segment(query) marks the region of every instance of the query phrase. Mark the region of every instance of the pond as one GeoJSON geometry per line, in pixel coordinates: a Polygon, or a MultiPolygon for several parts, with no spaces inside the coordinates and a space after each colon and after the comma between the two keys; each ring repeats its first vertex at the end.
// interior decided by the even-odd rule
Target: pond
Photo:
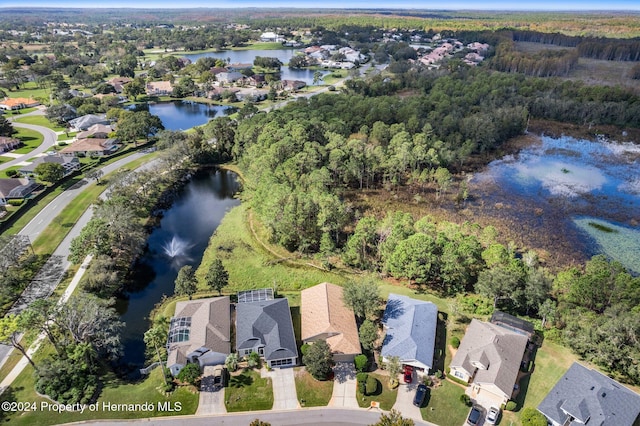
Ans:
{"type": "Polygon", "coordinates": [[[229,107],[217,105],[210,105],[196,102],[186,101],[173,101],[169,102],[148,103],[148,109],[151,114],[158,116],[161,120],[166,130],[186,130],[196,126],[206,124],[210,119],[227,114],[229,107]]]}
{"type": "Polygon", "coordinates": [[[130,289],[124,298],[117,300],[117,309],[126,325],[121,337],[124,348],[124,355],[121,359],[121,363],[134,368],[142,367],[145,360],[143,334],[149,327],[148,315],[156,304],[161,301],[164,295],[171,296],[174,292],[174,282],[179,269],[185,265],[191,265],[196,269],[200,263],[211,236],[229,209],[239,204],[240,200],[232,198],[238,189],[236,174],[222,170],[203,172],[193,177],[185,186],[170,208],[165,211],[159,225],[148,237],[148,250],[136,265],[135,278],[136,288],[130,289]]]}
{"type": "Polygon", "coordinates": [[[640,174],[637,169],[640,164],[640,146],[629,143],[617,143],[602,139],[594,141],[573,139],[569,137],[555,138],[541,136],[538,143],[523,149],[516,155],[510,155],[490,163],[486,170],[474,176],[471,182],[474,189],[482,194],[482,202],[494,206],[494,210],[502,210],[495,215],[512,216],[515,222],[527,222],[531,232],[550,233],[552,238],[568,240],[571,246],[587,256],[603,253],[622,262],[628,268],[640,274],[640,174]]]}
{"type": "MultiPolygon", "coordinates": [[[[254,60],[256,56],[267,57],[274,57],[279,59],[283,64],[287,64],[290,60],[298,51],[294,49],[278,49],[274,50],[233,50],[218,52],[195,54],[188,54],[183,56],[195,63],[200,57],[212,57],[225,60],[229,63],[234,63],[253,64],[254,60]]],[[[304,69],[291,69],[285,65],[281,69],[281,80],[298,80],[303,81],[308,85],[312,85],[315,71],[304,69]]],[[[323,75],[328,74],[328,71],[320,71],[323,75]]]]}

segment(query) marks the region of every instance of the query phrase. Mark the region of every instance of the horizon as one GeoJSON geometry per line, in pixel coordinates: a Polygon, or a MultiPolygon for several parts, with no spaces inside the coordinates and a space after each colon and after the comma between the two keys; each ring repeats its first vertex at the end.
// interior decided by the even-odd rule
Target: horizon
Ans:
{"type": "Polygon", "coordinates": [[[278,9],[286,8],[299,10],[310,9],[316,10],[333,9],[350,9],[373,10],[378,9],[397,10],[444,11],[482,11],[547,12],[635,12],[640,11],[640,2],[636,0],[613,0],[609,2],[604,2],[592,0],[566,0],[562,1],[546,0],[525,0],[518,2],[502,0],[483,1],[473,0],[456,0],[446,3],[446,8],[442,8],[443,4],[436,2],[423,2],[400,0],[396,2],[377,0],[328,0],[320,7],[314,2],[310,0],[276,0],[272,1],[262,0],[218,0],[203,6],[201,1],[187,0],[176,5],[176,1],[166,0],[137,0],[127,2],[119,0],[102,3],[93,1],[81,0],[61,0],[52,8],[50,0],[9,0],[0,9],[15,8],[19,9],[42,8],[53,10],[69,8],[78,9],[168,9],[176,10],[185,9],[247,9],[251,8],[278,9]]]}

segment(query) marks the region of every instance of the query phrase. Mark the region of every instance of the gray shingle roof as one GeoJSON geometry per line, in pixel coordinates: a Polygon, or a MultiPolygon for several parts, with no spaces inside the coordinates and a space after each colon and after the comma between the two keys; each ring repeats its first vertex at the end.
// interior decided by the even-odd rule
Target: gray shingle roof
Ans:
{"type": "Polygon", "coordinates": [[[433,364],[433,359],[438,310],[435,304],[410,298],[402,295],[390,294],[388,299],[383,318],[383,323],[387,329],[381,352],[384,357],[397,356],[402,360],[416,360],[431,368],[433,364]]]}
{"type": "Polygon", "coordinates": [[[264,358],[268,361],[286,358],[297,358],[298,356],[291,315],[287,299],[282,298],[271,300],[242,303],[237,304],[236,311],[236,343],[237,349],[248,349],[264,344],[264,358]]]}
{"type": "Polygon", "coordinates": [[[571,426],[584,425],[588,419],[589,425],[608,426],[632,426],[636,421],[640,422],[640,396],[612,379],[594,370],[589,369],[575,362],[556,384],[538,406],[538,410],[544,414],[547,418],[563,425],[569,416],[577,419],[566,424],[571,426]]]}

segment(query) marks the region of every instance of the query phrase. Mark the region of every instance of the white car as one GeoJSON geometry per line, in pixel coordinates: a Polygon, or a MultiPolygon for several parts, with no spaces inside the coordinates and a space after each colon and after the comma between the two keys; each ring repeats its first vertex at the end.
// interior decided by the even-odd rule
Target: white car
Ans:
{"type": "Polygon", "coordinates": [[[491,406],[486,416],[485,420],[487,425],[495,425],[497,421],[500,414],[500,408],[494,407],[496,406],[491,406]]]}

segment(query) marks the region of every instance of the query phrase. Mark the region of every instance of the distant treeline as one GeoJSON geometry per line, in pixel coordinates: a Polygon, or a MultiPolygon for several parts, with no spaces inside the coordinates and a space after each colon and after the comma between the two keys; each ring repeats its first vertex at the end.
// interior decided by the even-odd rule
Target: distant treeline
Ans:
{"type": "Polygon", "coordinates": [[[576,47],[580,57],[595,59],[617,61],[640,61],[640,39],[611,39],[588,37],[573,36],[557,33],[544,33],[533,31],[523,31],[519,30],[511,32],[513,41],[533,42],[568,47],[576,47]]]}
{"type": "Polygon", "coordinates": [[[490,63],[492,68],[500,71],[509,72],[516,72],[537,77],[566,76],[578,63],[579,55],[578,51],[574,49],[564,50],[545,50],[532,55],[520,52],[516,48],[514,42],[506,40],[500,43],[496,49],[495,55],[490,63]]]}

